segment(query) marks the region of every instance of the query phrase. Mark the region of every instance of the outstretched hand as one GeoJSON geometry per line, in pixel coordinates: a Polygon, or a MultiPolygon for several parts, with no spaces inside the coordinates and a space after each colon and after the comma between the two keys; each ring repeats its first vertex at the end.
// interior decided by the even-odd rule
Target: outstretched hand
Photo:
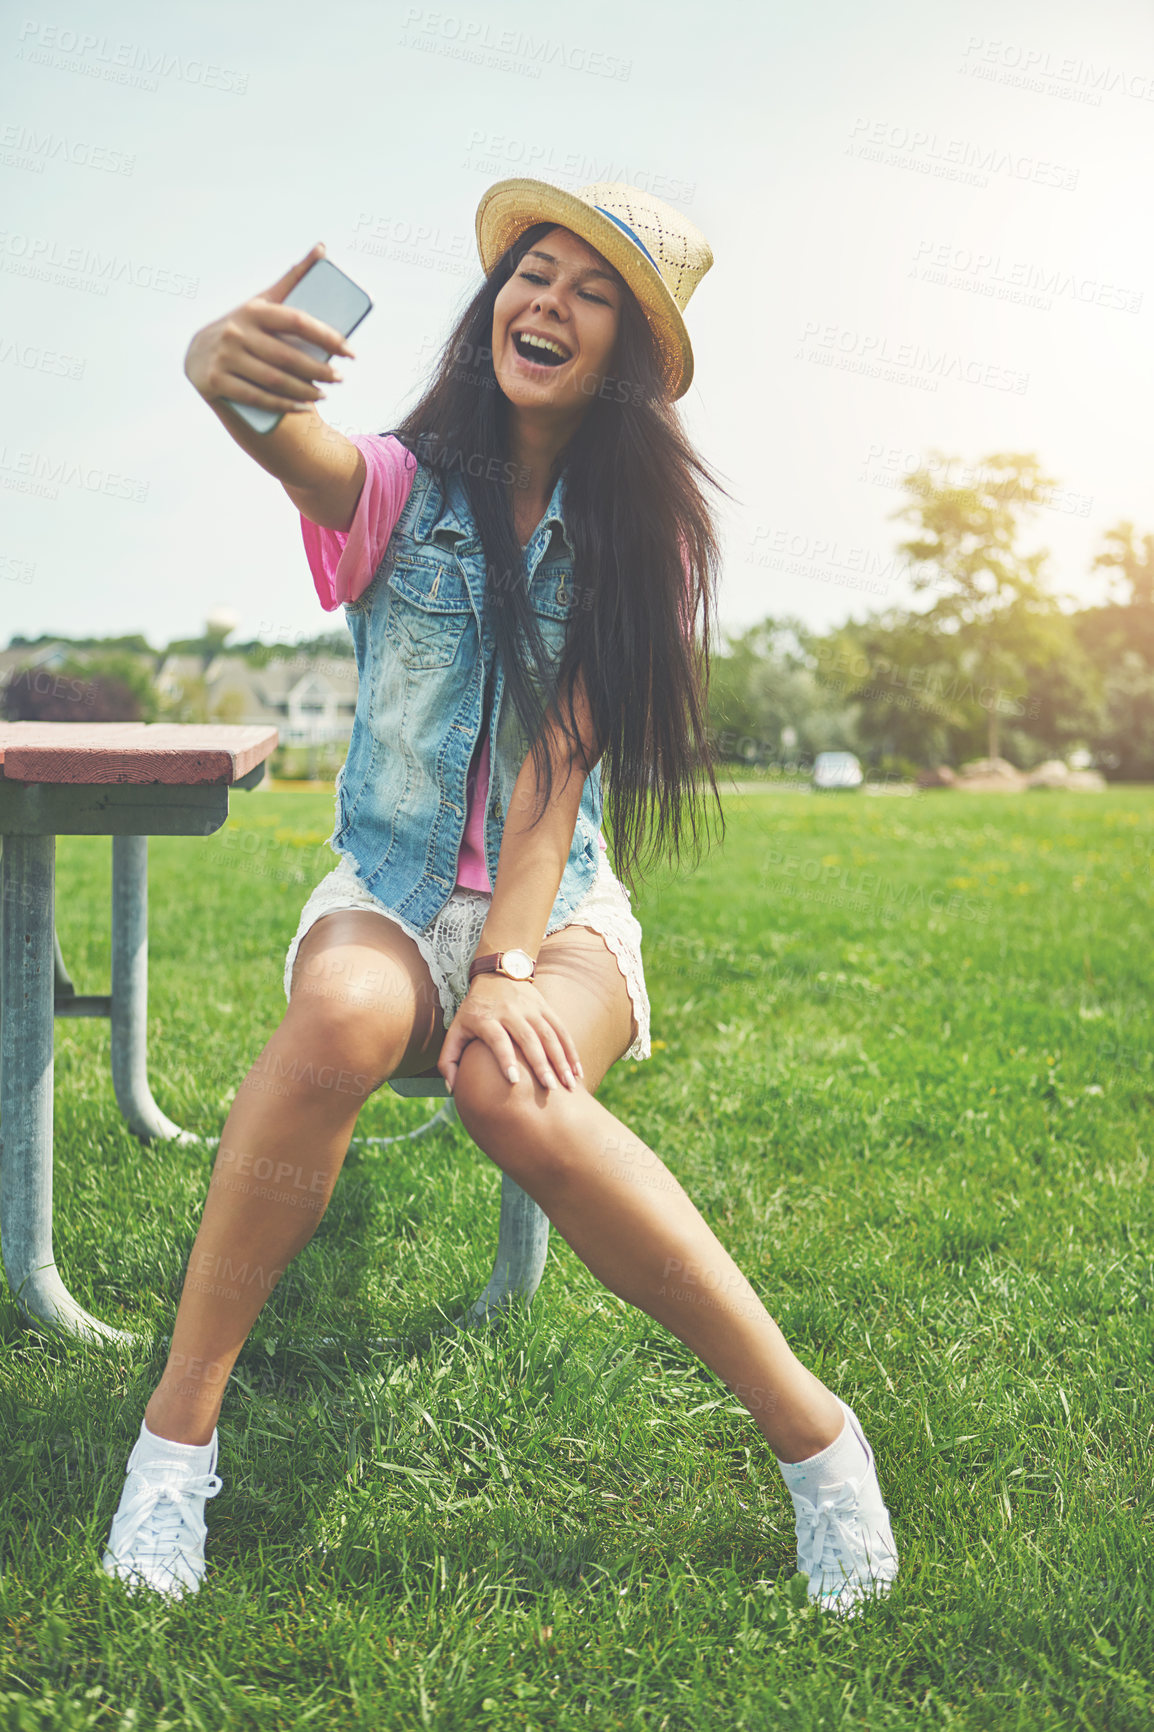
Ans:
{"type": "Polygon", "coordinates": [[[318,243],[271,286],[196,333],[185,356],[185,374],[196,389],[210,404],[222,398],[283,413],[307,411],[327,395],[315,381],[340,382],[341,376],[329,361],[308,356],[297,346],[300,340],[317,344],[328,353],[355,358],[342,333],[298,307],[283,305],[286,296],[325,253],[323,243],[318,243]]]}
{"type": "Polygon", "coordinates": [[[575,1090],[577,1086],[574,1074],[584,1076],[577,1048],[559,1016],[532,982],[520,982],[496,975],[479,975],[473,982],[444,1038],[437,1066],[452,1094],[462,1052],[471,1040],[480,1040],[490,1047],[503,1074],[512,1083],[519,1081],[518,1057],[522,1055],[529,1069],[547,1090],[562,1085],[575,1090]]]}

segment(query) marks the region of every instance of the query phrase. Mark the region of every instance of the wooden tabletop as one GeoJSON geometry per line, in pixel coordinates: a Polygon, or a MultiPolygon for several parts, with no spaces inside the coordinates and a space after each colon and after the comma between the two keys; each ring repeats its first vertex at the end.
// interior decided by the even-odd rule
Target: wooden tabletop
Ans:
{"type": "Polygon", "coordinates": [[[276,728],[219,724],[27,722],[0,723],[0,779],[53,784],[162,784],[186,786],[209,783],[234,783],[268,758],[278,743],[276,728]]]}

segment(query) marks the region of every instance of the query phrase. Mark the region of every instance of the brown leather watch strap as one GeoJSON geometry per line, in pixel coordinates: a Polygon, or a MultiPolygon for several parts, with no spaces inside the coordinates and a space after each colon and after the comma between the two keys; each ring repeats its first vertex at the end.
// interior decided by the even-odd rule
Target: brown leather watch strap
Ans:
{"type": "Polygon", "coordinates": [[[531,982],[535,973],[535,960],[530,957],[531,967],[530,974],[520,977],[505,973],[504,969],[499,966],[506,952],[497,952],[474,958],[470,965],[468,977],[470,984],[477,975],[492,973],[497,974],[504,978],[519,980],[523,983],[531,982]]]}

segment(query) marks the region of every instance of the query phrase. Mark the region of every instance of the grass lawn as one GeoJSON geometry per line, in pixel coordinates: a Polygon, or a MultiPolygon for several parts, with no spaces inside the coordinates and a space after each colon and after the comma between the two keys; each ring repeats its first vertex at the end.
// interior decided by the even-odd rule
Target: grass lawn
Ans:
{"type": "MultiPolygon", "coordinates": [[[[727,837],[696,872],[665,873],[637,897],[653,1011],[653,1059],[617,1065],[599,1096],[677,1175],[806,1362],[856,1407],[874,1444],[903,1562],[892,1596],[844,1624],[809,1607],[792,1583],[792,1509],[772,1458],[744,1409],[675,1338],[599,1285],[556,1232],[535,1302],[477,1337],[421,1339],[426,1326],[477,1295],[493,1263],[500,1173],[457,1126],[386,1148],[354,1144],[326,1218],[267,1304],[240,1360],[220,1422],[223,1493],[209,1503],[209,1578],[194,1600],[128,1599],[97,1567],[145,1403],[158,1377],[215,1150],[137,1143],[118,1118],[109,1077],[107,1022],[59,1021],[56,1034],[56,1253],[68,1285],[97,1316],[154,1333],[152,1356],[53,1343],[22,1330],[6,1289],[0,1299],[5,1508],[0,1606],[0,1725],[6,1728],[477,1728],[708,1729],[872,1727],[1149,1728],[1154,1712],[1151,1104],[1154,797],[1144,788],[1099,795],[729,796],[727,837]],[[354,1343],[385,1333],[417,1343],[406,1353],[368,1353],[354,1343]],[[327,1333],[355,1344],[342,1356],[308,1348],[327,1333]]],[[[308,892],[330,866],[331,792],[238,794],[218,836],[151,842],[150,1035],[152,1087],[163,1110],[186,1128],[217,1137],[238,1084],[283,1014],[282,959],[308,892]]],[[[58,845],[58,928],[78,991],[107,992],[109,842],[65,837],[58,845]]],[[[405,1131],[434,1109],[381,1090],[362,1109],[357,1135],[405,1131]]]]}

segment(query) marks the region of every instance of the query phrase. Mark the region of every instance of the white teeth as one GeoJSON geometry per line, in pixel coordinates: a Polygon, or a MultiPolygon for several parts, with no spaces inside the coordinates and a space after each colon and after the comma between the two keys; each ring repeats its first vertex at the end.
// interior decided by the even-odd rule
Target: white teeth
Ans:
{"type": "Polygon", "coordinates": [[[520,341],[526,345],[539,348],[556,355],[562,360],[568,359],[566,352],[557,344],[529,333],[518,333],[520,341]]]}

